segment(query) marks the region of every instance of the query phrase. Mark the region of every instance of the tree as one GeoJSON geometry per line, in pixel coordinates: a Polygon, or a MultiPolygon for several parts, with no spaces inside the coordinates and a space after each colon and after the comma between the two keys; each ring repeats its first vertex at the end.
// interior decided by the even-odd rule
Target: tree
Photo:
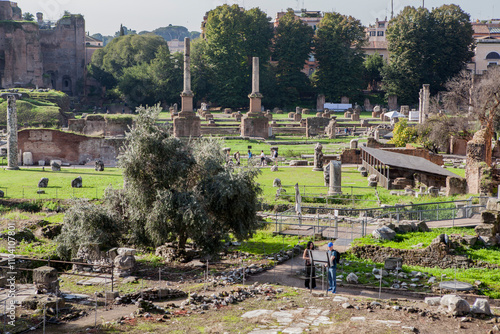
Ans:
{"type": "Polygon", "coordinates": [[[180,103],[180,92],[182,91],[183,79],[183,55],[178,53],[171,55],[165,46],[160,46],[155,58],[149,63],[143,62],[131,67],[125,68],[117,86],[120,91],[132,107],[143,105],[153,105],[159,102],[165,102],[171,104],[176,103],[180,103]]]}
{"type": "Polygon", "coordinates": [[[336,13],[326,13],[318,26],[317,33],[314,40],[315,53],[319,66],[314,78],[319,92],[323,93],[328,100],[339,101],[342,96],[353,97],[357,95],[362,87],[363,57],[362,47],[365,41],[365,35],[364,28],[360,21],[351,16],[347,16],[336,13]]]}
{"type": "MultiPolygon", "coordinates": [[[[459,114],[469,113],[478,120],[484,133],[484,143],[491,143],[494,133],[498,128],[500,117],[500,67],[495,67],[490,69],[480,78],[476,78],[474,74],[464,70],[446,83],[447,92],[443,95],[444,105],[446,109],[452,113],[459,114]]],[[[485,162],[490,166],[492,161],[491,154],[491,147],[487,144],[485,162]]]]}
{"type": "Polygon", "coordinates": [[[139,115],[134,127],[127,136],[126,143],[119,156],[119,165],[122,169],[126,185],[122,193],[126,203],[123,218],[129,223],[131,242],[138,245],[158,246],[167,242],[175,241],[179,251],[184,250],[188,237],[207,253],[217,253],[230,233],[240,240],[250,237],[258,226],[256,215],[257,197],[261,190],[255,180],[259,172],[253,168],[233,170],[225,164],[225,156],[219,142],[214,139],[206,139],[187,143],[170,136],[168,128],[156,122],[160,108],[138,108],[139,115]]]}
{"type": "Polygon", "coordinates": [[[372,90],[376,90],[380,81],[381,83],[382,77],[381,72],[384,65],[384,60],[382,56],[377,53],[372,54],[374,55],[368,55],[365,59],[363,64],[364,66],[363,79],[364,77],[365,86],[372,90]]]}
{"type": "Polygon", "coordinates": [[[464,12],[457,5],[445,5],[431,10],[424,8],[405,7],[403,11],[389,23],[387,31],[388,49],[390,53],[390,60],[383,69],[383,81],[388,95],[397,95],[401,103],[412,104],[418,101],[418,93],[423,84],[430,84],[432,95],[443,88],[445,83],[465,68],[465,64],[472,59],[473,33],[469,15],[464,12]]]}
{"type": "Polygon", "coordinates": [[[450,140],[452,136],[469,139],[471,138],[472,124],[469,119],[470,118],[459,115],[452,117],[442,114],[431,117],[417,127],[418,141],[421,144],[427,149],[435,153],[439,153],[439,151],[448,151],[450,144],[450,140]]]}
{"type": "Polygon", "coordinates": [[[143,63],[150,63],[155,57],[160,47],[162,46],[168,49],[167,42],[158,36],[152,35],[128,35],[117,38],[115,38],[107,45],[102,49],[97,50],[93,55],[89,68],[89,74],[93,77],[102,85],[109,89],[115,87],[118,83],[123,74],[125,69],[143,63]]]}
{"type": "Polygon", "coordinates": [[[312,51],[312,39],[314,35],[314,30],[306,23],[297,19],[293,11],[288,11],[280,20],[275,32],[272,59],[278,62],[275,69],[276,75],[276,82],[282,102],[291,105],[296,105],[303,94],[311,91],[310,83],[306,74],[302,72],[305,63],[312,51]]]}
{"type": "Polygon", "coordinates": [[[109,248],[117,246],[124,235],[126,231],[119,222],[120,220],[104,206],[93,204],[85,200],[77,200],[66,213],[64,217],[64,224],[62,228],[61,233],[56,240],[58,244],[57,251],[60,256],[68,260],[75,256],[80,246],[96,244],[101,248],[107,247],[109,248]]]}
{"type": "MultiPolygon", "coordinates": [[[[270,48],[273,32],[269,17],[259,9],[243,10],[237,5],[221,5],[209,12],[205,27],[206,40],[202,48],[196,49],[204,52],[193,57],[193,72],[199,73],[199,67],[209,71],[205,74],[209,77],[209,82],[205,82],[206,86],[207,96],[199,96],[228,107],[243,107],[248,105],[248,95],[251,91],[251,71],[252,57],[259,57],[261,74],[268,70],[267,66],[270,55],[270,48]]],[[[193,85],[196,94],[199,86],[193,85]]],[[[264,97],[267,92],[263,91],[264,97]]]]}
{"type": "Polygon", "coordinates": [[[23,15],[23,20],[26,21],[34,21],[34,15],[29,12],[24,12],[23,15]]]}
{"type": "Polygon", "coordinates": [[[416,141],[416,137],[417,133],[416,129],[413,127],[408,125],[407,119],[402,119],[397,123],[395,124],[393,132],[393,137],[390,141],[390,143],[394,144],[398,147],[404,147],[408,143],[416,141]]]}

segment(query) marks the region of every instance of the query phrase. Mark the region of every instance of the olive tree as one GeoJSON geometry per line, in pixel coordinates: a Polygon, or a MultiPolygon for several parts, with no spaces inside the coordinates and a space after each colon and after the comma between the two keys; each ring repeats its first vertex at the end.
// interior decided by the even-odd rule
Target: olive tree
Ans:
{"type": "Polygon", "coordinates": [[[158,246],[167,242],[175,242],[179,251],[184,249],[189,238],[208,253],[216,253],[230,233],[240,240],[250,237],[258,226],[256,213],[258,196],[261,190],[255,180],[258,174],[258,169],[250,168],[233,170],[225,164],[225,159],[220,142],[213,139],[181,140],[170,135],[169,128],[157,123],[159,108],[138,108],[139,117],[128,135],[119,157],[119,165],[123,170],[125,185],[123,193],[126,202],[124,216],[128,223],[132,243],[147,246],[158,246]]]}

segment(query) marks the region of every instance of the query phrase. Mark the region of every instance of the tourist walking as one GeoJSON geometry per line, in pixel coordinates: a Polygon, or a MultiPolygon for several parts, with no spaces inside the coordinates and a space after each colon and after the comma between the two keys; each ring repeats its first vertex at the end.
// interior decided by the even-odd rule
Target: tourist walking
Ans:
{"type": "Polygon", "coordinates": [[[240,153],[238,150],[234,155],[234,156],[236,163],[237,166],[240,166],[240,153]]]}
{"type": "Polygon", "coordinates": [[[328,267],[328,277],[329,287],[327,291],[335,294],[336,292],[336,270],[337,260],[339,255],[337,251],[333,249],[333,243],[329,241],[328,246],[327,256],[328,258],[328,263],[324,265],[328,267]]]}
{"type": "Polygon", "coordinates": [[[315,247],[313,242],[309,240],[303,254],[303,259],[305,259],[305,265],[306,275],[305,284],[305,288],[310,289],[308,288],[316,289],[315,269],[312,265],[311,261],[309,257],[309,250],[313,251],[315,247]],[[311,277],[312,275],[312,279],[311,281],[311,277]]]}
{"type": "Polygon", "coordinates": [[[260,155],[261,161],[260,166],[264,166],[265,164],[265,152],[264,154],[263,150],[261,150],[261,154],[260,155]]]}

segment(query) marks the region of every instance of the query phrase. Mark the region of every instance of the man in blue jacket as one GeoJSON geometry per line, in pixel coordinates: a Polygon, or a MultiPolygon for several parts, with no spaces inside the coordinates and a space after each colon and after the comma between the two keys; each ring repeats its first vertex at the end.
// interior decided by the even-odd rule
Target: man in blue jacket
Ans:
{"type": "Polygon", "coordinates": [[[333,243],[329,241],[328,245],[328,249],[327,253],[328,259],[328,277],[329,287],[327,291],[332,293],[336,293],[336,264],[337,266],[336,258],[338,255],[337,251],[333,249],[333,243]]]}

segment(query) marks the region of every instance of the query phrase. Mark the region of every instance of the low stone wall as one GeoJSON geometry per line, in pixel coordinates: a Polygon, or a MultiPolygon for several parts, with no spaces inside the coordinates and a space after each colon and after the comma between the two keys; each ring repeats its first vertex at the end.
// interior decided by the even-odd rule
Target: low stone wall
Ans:
{"type": "Polygon", "coordinates": [[[306,128],[304,127],[275,127],[273,126],[272,130],[274,135],[279,134],[288,134],[305,135],[306,133],[306,128]]]}
{"type": "Polygon", "coordinates": [[[108,118],[101,115],[89,115],[85,118],[79,119],[72,119],[68,120],[68,127],[69,131],[86,135],[109,136],[120,136],[125,134],[133,123],[133,119],[132,116],[128,117],[108,118]]]}
{"type": "Polygon", "coordinates": [[[228,127],[208,126],[202,126],[201,129],[201,134],[204,135],[240,135],[241,132],[239,127],[228,127]]]}
{"type": "Polygon", "coordinates": [[[396,249],[374,245],[357,246],[349,250],[356,256],[363,259],[369,259],[378,263],[383,263],[387,258],[394,257],[398,257],[403,259],[403,265],[429,267],[437,267],[442,269],[458,267],[459,268],[469,268],[474,266],[474,264],[471,260],[464,256],[449,254],[449,250],[447,245],[441,242],[433,242],[431,245],[423,249],[414,249],[410,250],[400,249],[396,249]]]}

